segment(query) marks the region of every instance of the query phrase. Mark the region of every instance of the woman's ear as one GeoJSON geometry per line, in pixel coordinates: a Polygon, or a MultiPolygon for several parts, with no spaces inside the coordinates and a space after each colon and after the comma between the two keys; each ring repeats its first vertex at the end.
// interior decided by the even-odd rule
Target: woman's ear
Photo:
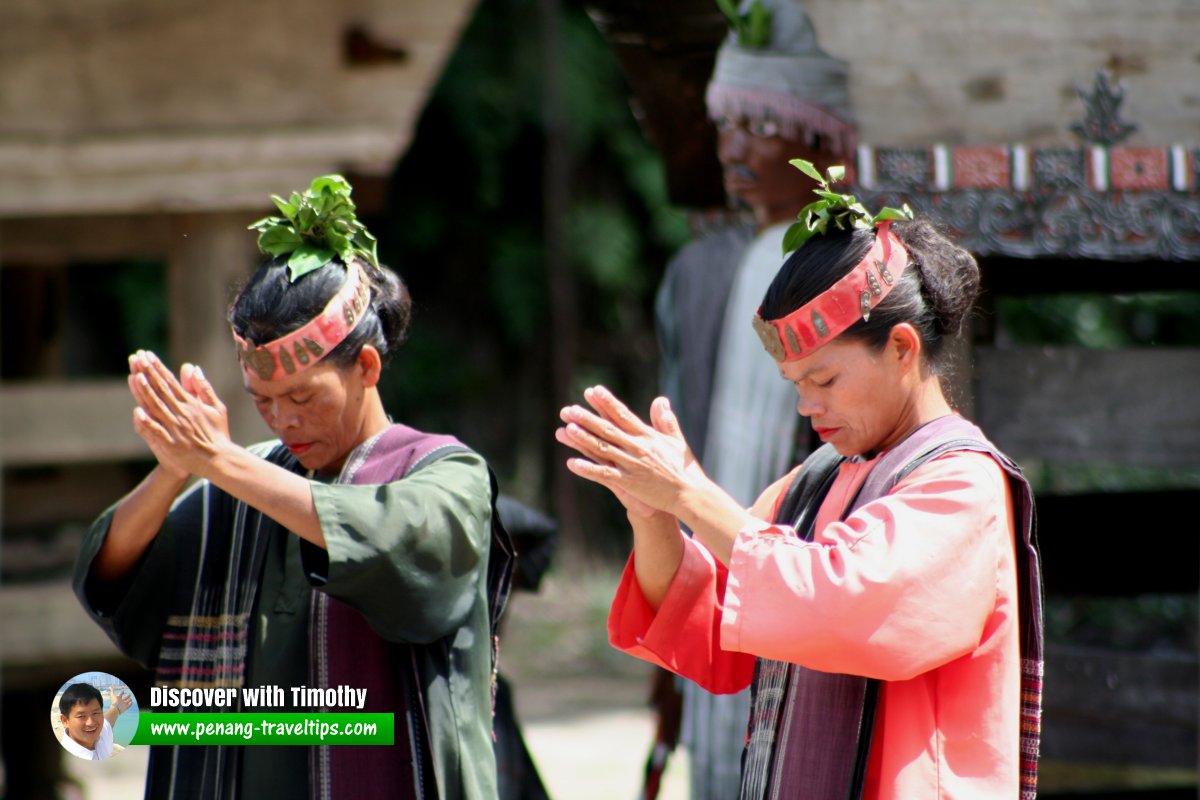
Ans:
{"type": "Polygon", "coordinates": [[[919,365],[923,342],[920,335],[912,324],[905,322],[894,326],[889,335],[888,345],[895,351],[900,368],[905,371],[919,365]]]}
{"type": "Polygon", "coordinates": [[[382,365],[382,359],[374,345],[366,344],[361,348],[357,360],[357,365],[361,372],[364,386],[373,387],[377,385],[381,377],[382,365]]]}

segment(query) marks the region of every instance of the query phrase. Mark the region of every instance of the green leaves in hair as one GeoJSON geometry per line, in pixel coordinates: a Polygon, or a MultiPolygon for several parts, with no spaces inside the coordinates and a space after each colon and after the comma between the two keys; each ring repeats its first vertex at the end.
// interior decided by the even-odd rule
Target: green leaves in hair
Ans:
{"type": "Polygon", "coordinates": [[[906,203],[901,209],[886,207],[873,216],[853,195],[836,193],[830,189],[832,184],[845,180],[845,170],[844,166],[830,166],[824,178],[811,162],[800,159],[793,159],[789,163],[816,181],[819,187],[813,191],[819,199],[809,204],[800,211],[796,222],[789,227],[783,238],[783,251],[785,255],[797,249],[814,234],[824,234],[832,227],[843,230],[858,228],[873,230],[880,222],[887,220],[911,220],[914,214],[906,203]]]}
{"type": "Polygon", "coordinates": [[[338,255],[344,263],[356,257],[377,266],[377,240],[355,216],[356,207],[350,198],[352,188],[343,176],[334,174],[315,178],[305,193],[293,192],[287,200],[275,195],[271,197],[283,216],[269,216],[254,223],[248,228],[259,231],[258,246],[262,252],[277,257],[288,256],[289,281],[294,282],[304,275],[321,267],[338,255]]]}
{"type": "Polygon", "coordinates": [[[746,49],[765,49],[770,45],[771,35],[772,12],[765,8],[759,0],[753,0],[744,15],[738,13],[736,0],[716,0],[717,5],[728,21],[735,34],[739,46],[746,49]]]}

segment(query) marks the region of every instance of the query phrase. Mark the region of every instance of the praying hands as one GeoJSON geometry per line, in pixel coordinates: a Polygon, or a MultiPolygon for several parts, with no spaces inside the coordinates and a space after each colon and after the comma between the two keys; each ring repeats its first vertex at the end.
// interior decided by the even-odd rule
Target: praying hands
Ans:
{"type": "Polygon", "coordinates": [[[199,475],[218,450],[231,444],[226,408],[198,366],[184,363],[178,379],[156,355],[148,351],[139,351],[129,357],[130,371],[128,383],[138,406],[134,411],[134,428],[138,435],[148,444],[162,468],[175,477],[182,479],[191,474],[199,475]]]}
{"type": "Polygon", "coordinates": [[[594,412],[576,404],[563,408],[559,416],[566,425],[556,431],[556,440],[579,452],[583,457],[570,458],[566,464],[573,473],[604,486],[612,491],[629,511],[645,518],[659,512],[678,516],[676,508],[681,491],[688,483],[703,479],[703,474],[681,433],[679,426],[666,398],[657,398],[651,405],[650,424],[645,423],[607,389],[599,386],[586,389],[583,396],[594,412]]]}
{"type": "Polygon", "coordinates": [[[677,521],[684,523],[722,562],[727,562],[735,534],[752,520],[748,511],[707,477],[685,440],[667,398],[657,397],[650,406],[650,424],[644,422],[606,388],[597,386],[585,390],[584,398],[593,410],[577,405],[566,406],[559,414],[565,425],[555,431],[557,440],[582,455],[568,459],[567,466],[575,474],[609,488],[626,508],[634,528],[636,550],[640,543],[654,542],[654,561],[666,559],[666,571],[673,572],[677,559],[673,540],[680,536],[677,521]]]}

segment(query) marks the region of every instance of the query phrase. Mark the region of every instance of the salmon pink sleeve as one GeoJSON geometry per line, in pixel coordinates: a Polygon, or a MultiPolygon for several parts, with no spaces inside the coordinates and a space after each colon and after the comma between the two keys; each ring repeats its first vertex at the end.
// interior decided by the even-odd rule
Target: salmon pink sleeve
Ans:
{"type": "MultiPolygon", "coordinates": [[[[1001,468],[985,454],[955,452],[926,463],[897,485],[891,494],[867,504],[843,521],[825,523],[811,542],[801,541],[786,526],[758,525],[740,532],[734,546],[724,598],[721,640],[726,649],[797,663],[821,671],[862,675],[887,680],[905,680],[974,651],[997,609],[1000,576],[1012,575],[1005,562],[1013,557],[1011,503],[1001,468]]],[[[1016,608],[1000,608],[1015,620],[1016,608]]],[[[830,517],[825,508],[818,519],[830,517]]]]}
{"type": "Polygon", "coordinates": [[[713,693],[734,693],[750,685],[756,658],[750,654],[726,652],[719,645],[722,611],[720,599],[724,593],[727,572],[702,545],[689,538],[685,542],[683,558],[657,613],[646,602],[635,575],[632,556],[627,563],[610,610],[608,629],[610,643],[616,648],[687,678],[713,693]]]}

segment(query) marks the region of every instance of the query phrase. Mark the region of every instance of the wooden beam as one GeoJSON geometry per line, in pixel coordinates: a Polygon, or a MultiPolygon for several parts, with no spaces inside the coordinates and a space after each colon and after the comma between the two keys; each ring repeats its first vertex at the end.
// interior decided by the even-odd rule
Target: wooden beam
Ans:
{"type": "Polygon", "coordinates": [[[1044,702],[1042,756],[1047,759],[1075,762],[1195,768],[1198,735],[1200,668],[1195,655],[1167,656],[1082,649],[1052,645],[1047,648],[1044,702]]]}
{"type": "Polygon", "coordinates": [[[119,656],[119,652],[103,632],[87,615],[76,598],[67,579],[38,583],[7,586],[0,589],[0,618],[3,622],[3,662],[6,669],[15,666],[45,664],[61,661],[76,661],[88,657],[108,659],[119,656]]]}
{"type": "Polygon", "coordinates": [[[65,142],[44,137],[0,142],[0,217],[28,217],[206,211],[269,210],[269,196],[306,186],[316,175],[350,169],[365,174],[386,174],[409,143],[410,127],[359,125],[254,130],[234,133],[197,131],[173,136],[129,134],[65,142]]]}
{"type": "MultiPolygon", "coordinates": [[[[80,464],[28,470],[7,469],[4,476],[3,493],[4,553],[0,560],[6,573],[21,571],[11,554],[15,541],[11,534],[12,529],[21,528],[41,530],[58,528],[65,522],[85,522],[97,516],[102,510],[132,489],[150,469],[154,459],[147,447],[144,463],[110,463],[80,464]]],[[[43,536],[38,536],[37,544],[40,550],[47,544],[43,536]]],[[[78,541],[73,541],[70,546],[73,555],[78,548],[78,541]]]]}
{"type": "Polygon", "coordinates": [[[1111,464],[1172,468],[1200,466],[1200,354],[1200,349],[1154,349],[1094,350],[1058,347],[1005,349],[980,347],[975,351],[977,380],[976,405],[981,425],[998,445],[1015,459],[1038,459],[1061,464],[1111,464]]]}
{"type": "Polygon", "coordinates": [[[5,467],[145,458],[149,452],[145,444],[134,432],[131,421],[134,403],[125,380],[117,378],[66,383],[40,383],[6,384],[0,387],[0,461],[5,467]]]}
{"type": "MultiPolygon", "coordinates": [[[[57,268],[71,262],[111,262],[134,259],[161,259],[172,244],[171,218],[167,215],[127,215],[112,214],[99,217],[50,217],[10,219],[0,218],[1,265],[41,268],[57,268]]],[[[243,214],[247,225],[254,220],[254,211],[243,214]]]]}
{"type": "Polygon", "coordinates": [[[168,255],[167,284],[169,315],[169,364],[176,372],[184,362],[199,363],[227,408],[233,440],[244,444],[272,437],[245,394],[241,372],[227,321],[227,310],[240,287],[264,258],[257,250],[255,234],[247,230],[244,218],[236,214],[178,215],[172,219],[174,245],[168,255]]]}

